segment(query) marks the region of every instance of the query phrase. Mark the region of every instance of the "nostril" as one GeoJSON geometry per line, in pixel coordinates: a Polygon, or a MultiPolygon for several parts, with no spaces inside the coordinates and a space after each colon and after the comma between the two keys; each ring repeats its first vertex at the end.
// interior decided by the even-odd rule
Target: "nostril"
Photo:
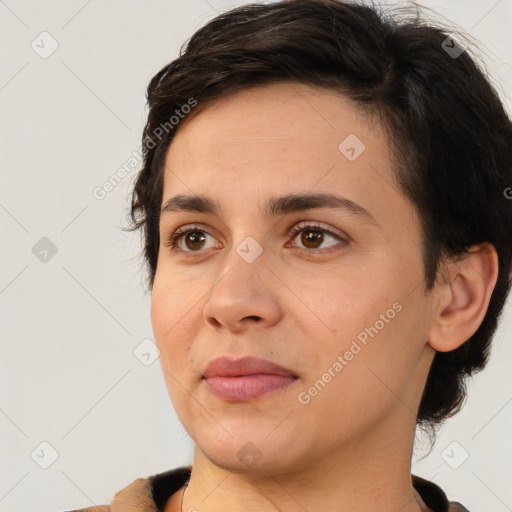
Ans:
{"type": "Polygon", "coordinates": [[[213,317],[209,319],[210,324],[217,328],[221,327],[222,324],[215,318],[213,317]]]}

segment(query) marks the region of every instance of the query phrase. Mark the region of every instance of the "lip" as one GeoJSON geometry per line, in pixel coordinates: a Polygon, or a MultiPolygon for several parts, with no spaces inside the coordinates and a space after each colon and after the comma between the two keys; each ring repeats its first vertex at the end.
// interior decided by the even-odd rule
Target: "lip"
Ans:
{"type": "Polygon", "coordinates": [[[219,357],[212,360],[207,366],[203,374],[204,378],[219,377],[235,377],[255,375],[259,374],[289,376],[297,377],[292,371],[269,361],[255,357],[247,357],[233,360],[226,357],[219,357]]]}
{"type": "Polygon", "coordinates": [[[245,401],[252,400],[272,392],[283,389],[293,383],[298,377],[290,370],[266,360],[254,357],[246,357],[235,360],[220,356],[209,363],[204,372],[203,377],[210,392],[219,398],[229,401],[245,401]]]}

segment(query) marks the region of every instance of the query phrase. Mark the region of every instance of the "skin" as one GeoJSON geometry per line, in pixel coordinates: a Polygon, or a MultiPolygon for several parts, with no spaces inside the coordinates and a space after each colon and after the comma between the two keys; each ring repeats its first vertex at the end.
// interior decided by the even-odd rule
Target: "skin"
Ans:
{"type": "MultiPolygon", "coordinates": [[[[247,89],[215,102],[182,122],[166,155],[163,202],[178,194],[203,194],[217,201],[222,209],[219,215],[194,212],[167,212],[161,215],[158,264],[152,293],[151,318],[167,388],[177,415],[196,445],[190,482],[184,497],[183,510],[217,512],[246,511],[346,511],[415,512],[428,509],[416,495],[411,483],[411,456],[418,404],[436,350],[453,350],[470,337],[483,319],[497,274],[497,256],[492,246],[475,247],[473,253],[458,263],[449,264],[433,290],[425,293],[420,240],[422,231],[416,210],[395,184],[390,150],[382,126],[337,92],[293,83],[280,83],[247,89]],[[201,375],[210,360],[225,355],[234,358],[250,355],[266,359],[292,370],[299,376],[289,387],[248,402],[227,402],[211,395],[201,375]],[[375,219],[375,224],[349,211],[324,207],[268,217],[259,209],[268,198],[306,192],[337,193],[366,208],[375,219]],[[349,348],[360,332],[376,323],[397,302],[402,308],[306,405],[298,400],[349,348]],[[323,240],[307,244],[308,229],[290,237],[290,228],[315,223],[339,235],[345,242],[323,232],[323,240]],[[365,150],[352,162],[337,147],[351,133],[365,144],[365,150]],[[165,243],[178,228],[199,227],[205,239],[200,244],[184,235],[173,250],[165,243]],[[249,236],[257,241],[263,252],[250,264],[235,249],[249,236]],[[239,451],[249,442],[260,458],[250,466],[238,457],[239,451]]],[[[181,492],[168,501],[166,512],[180,510],[181,492]]]]}

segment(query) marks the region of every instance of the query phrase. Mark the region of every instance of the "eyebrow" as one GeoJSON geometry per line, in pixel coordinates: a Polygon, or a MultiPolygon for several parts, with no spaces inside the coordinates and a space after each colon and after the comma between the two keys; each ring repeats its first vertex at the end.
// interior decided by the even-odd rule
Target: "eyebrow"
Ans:
{"type": "MultiPolygon", "coordinates": [[[[368,222],[377,226],[379,225],[375,218],[367,209],[347,198],[333,194],[321,193],[305,193],[303,194],[291,194],[281,197],[272,197],[268,199],[263,208],[263,212],[266,216],[271,217],[318,208],[328,208],[342,210],[362,218],[368,222]]],[[[180,212],[194,212],[217,215],[221,213],[222,209],[216,201],[204,195],[176,195],[165,202],[161,209],[160,214],[180,212]]]]}

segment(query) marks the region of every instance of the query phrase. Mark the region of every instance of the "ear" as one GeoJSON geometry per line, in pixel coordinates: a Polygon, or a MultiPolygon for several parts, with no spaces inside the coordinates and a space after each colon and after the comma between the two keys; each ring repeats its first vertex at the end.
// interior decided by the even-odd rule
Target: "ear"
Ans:
{"type": "Polygon", "coordinates": [[[434,291],[435,299],[433,303],[432,320],[427,341],[430,346],[437,351],[444,352],[451,351],[459,347],[475,333],[483,320],[498,276],[498,258],[495,247],[487,242],[470,248],[469,253],[456,260],[445,263],[445,267],[440,281],[436,283],[434,291]]]}

